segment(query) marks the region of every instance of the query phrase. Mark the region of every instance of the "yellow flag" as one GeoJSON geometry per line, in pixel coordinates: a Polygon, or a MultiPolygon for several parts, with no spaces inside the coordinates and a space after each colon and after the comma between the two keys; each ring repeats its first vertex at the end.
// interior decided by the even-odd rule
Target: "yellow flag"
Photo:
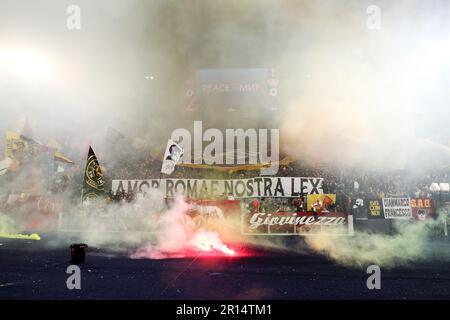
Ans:
{"type": "Polygon", "coordinates": [[[22,160],[29,152],[29,146],[27,140],[23,139],[20,133],[15,132],[11,131],[6,131],[5,148],[5,156],[11,159],[16,160],[22,160]]]}

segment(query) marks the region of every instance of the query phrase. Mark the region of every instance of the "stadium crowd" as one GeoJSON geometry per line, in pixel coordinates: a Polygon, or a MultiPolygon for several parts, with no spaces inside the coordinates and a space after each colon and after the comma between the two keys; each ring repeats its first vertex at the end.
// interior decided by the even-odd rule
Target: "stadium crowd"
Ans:
{"type": "MultiPolygon", "coordinates": [[[[447,201],[448,192],[440,193],[439,183],[449,183],[450,177],[445,168],[421,174],[400,170],[371,171],[353,168],[344,169],[324,166],[316,167],[297,161],[280,166],[277,176],[292,177],[323,177],[323,191],[327,194],[336,194],[336,210],[348,210],[352,198],[359,197],[375,198],[394,197],[428,198],[433,196],[442,200],[447,201]]],[[[111,179],[152,179],[167,178],[160,173],[161,167],[161,161],[149,157],[138,161],[117,162],[103,167],[106,183],[106,189],[109,201],[114,202],[131,202],[136,198],[136,194],[123,192],[115,194],[109,190],[111,179]]],[[[79,201],[81,187],[83,183],[83,174],[84,168],[80,164],[66,166],[64,171],[55,170],[50,180],[43,174],[42,183],[51,194],[63,194],[73,201],[79,201]]],[[[241,179],[259,176],[259,170],[253,170],[230,172],[221,170],[204,168],[195,168],[178,165],[170,178],[182,178],[189,179],[193,178],[212,179],[241,179]]],[[[17,179],[13,176],[4,175],[2,179],[13,181],[17,179]]],[[[29,181],[29,175],[24,175],[25,180],[29,181]]],[[[17,193],[14,189],[7,193],[17,193]]],[[[228,197],[224,194],[223,199],[228,197]]]]}
{"type": "MultiPolygon", "coordinates": [[[[374,198],[395,197],[428,198],[432,197],[436,198],[439,193],[439,183],[450,181],[449,176],[445,169],[436,170],[422,175],[418,175],[404,170],[385,170],[377,172],[365,170],[334,168],[323,166],[316,168],[297,162],[293,162],[280,167],[277,176],[292,177],[320,177],[324,178],[323,187],[324,193],[337,195],[336,202],[336,210],[350,210],[351,198],[360,197],[374,198]]],[[[241,179],[259,176],[259,170],[248,171],[228,172],[215,169],[201,169],[182,166],[178,166],[170,178],[183,178],[188,179],[192,178],[215,179],[241,179]]],[[[152,179],[166,178],[160,174],[161,162],[150,158],[137,165],[130,164],[122,167],[115,171],[114,179],[152,179]]],[[[123,201],[130,202],[137,196],[124,192],[117,194],[109,192],[110,201],[117,202],[123,201]]],[[[268,203],[273,200],[262,199],[262,203],[268,203]]],[[[290,202],[289,206],[300,207],[290,202]]]]}

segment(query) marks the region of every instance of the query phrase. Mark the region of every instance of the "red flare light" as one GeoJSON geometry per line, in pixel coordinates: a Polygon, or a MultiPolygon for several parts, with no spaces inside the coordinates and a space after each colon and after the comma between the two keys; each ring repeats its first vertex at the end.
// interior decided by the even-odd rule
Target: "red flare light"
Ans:
{"type": "Polygon", "coordinates": [[[221,241],[217,233],[213,232],[203,231],[199,231],[201,232],[196,233],[190,242],[192,247],[199,250],[203,252],[211,252],[217,251],[230,256],[235,256],[236,252],[228,247],[228,246],[221,241]]]}

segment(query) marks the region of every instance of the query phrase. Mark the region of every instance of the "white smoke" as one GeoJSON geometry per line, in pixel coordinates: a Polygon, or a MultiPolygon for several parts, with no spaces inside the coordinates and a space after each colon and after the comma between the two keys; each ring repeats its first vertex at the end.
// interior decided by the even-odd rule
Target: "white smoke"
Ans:
{"type": "Polygon", "coordinates": [[[133,258],[147,258],[156,259],[165,257],[171,253],[179,253],[188,246],[191,237],[194,232],[194,224],[191,218],[186,214],[189,206],[183,199],[182,197],[177,197],[173,206],[163,215],[158,220],[158,224],[156,240],[156,244],[145,246],[132,255],[133,258]]]}
{"type": "Polygon", "coordinates": [[[305,240],[308,246],[315,251],[326,256],[340,264],[348,266],[356,266],[360,267],[374,264],[388,268],[420,261],[426,261],[437,260],[446,261],[450,260],[450,251],[432,239],[439,233],[443,234],[443,228],[442,219],[437,219],[436,221],[432,221],[401,224],[397,224],[395,229],[395,234],[390,234],[372,233],[360,231],[356,231],[354,237],[339,237],[323,234],[313,237],[306,237],[305,240]]]}
{"type": "Polygon", "coordinates": [[[146,197],[138,199],[135,203],[109,204],[97,204],[93,203],[88,206],[75,208],[66,215],[62,215],[61,229],[59,234],[63,235],[59,241],[63,245],[66,239],[72,237],[91,246],[107,248],[112,251],[127,252],[133,258],[139,258],[158,259],[182,257],[202,253],[218,253],[228,255],[235,253],[223,242],[219,233],[213,230],[198,227],[188,212],[191,207],[182,196],[177,196],[172,204],[167,208],[164,196],[157,190],[151,190],[146,197]]]}
{"type": "Polygon", "coordinates": [[[156,244],[151,244],[138,249],[135,253],[130,256],[133,258],[142,258],[159,259],[173,257],[183,257],[187,251],[196,252],[200,254],[206,252],[212,252],[217,251],[229,255],[233,255],[234,251],[227,246],[220,238],[218,233],[214,231],[207,231],[203,228],[197,229],[192,218],[186,213],[191,206],[186,203],[182,197],[178,196],[175,200],[175,204],[159,219],[157,231],[156,244]]]}
{"type": "Polygon", "coordinates": [[[15,221],[10,217],[4,214],[0,213],[0,234],[8,234],[17,232],[15,221]]]}
{"type": "MultiPolygon", "coordinates": [[[[198,68],[232,68],[275,67],[281,77],[278,121],[284,150],[295,158],[314,162],[325,160],[336,164],[402,168],[413,155],[412,151],[423,156],[415,168],[435,160],[439,148],[439,156],[448,161],[449,151],[441,147],[424,150],[425,140],[418,144],[419,129],[434,138],[445,134],[450,99],[448,63],[449,39],[448,1],[376,1],[381,10],[381,30],[368,30],[366,9],[374,1],[240,1],[204,1],[201,6],[191,1],[170,0],[111,2],[107,0],[79,1],[82,17],[81,31],[71,31],[66,28],[68,2],[2,0],[0,4],[0,57],[13,57],[12,64],[2,58],[0,65],[0,135],[8,129],[22,130],[18,122],[29,118],[37,140],[45,142],[53,137],[75,156],[80,177],[85,159],[84,143],[90,141],[108,168],[136,163],[149,155],[150,145],[162,146],[173,129],[192,125],[191,119],[180,115],[185,85],[191,71],[198,68]],[[133,143],[134,149],[120,147],[103,158],[108,146],[104,136],[108,125],[117,128],[133,143]]],[[[326,236],[306,239],[314,248],[346,263],[374,260],[387,264],[420,257],[419,242],[427,236],[422,226],[410,226],[396,237],[358,233],[354,238],[336,242],[326,236]]],[[[137,251],[135,255],[164,256],[165,251],[174,252],[190,246],[190,241],[195,238],[182,201],[165,213],[162,208],[163,197],[156,196],[137,209],[126,205],[108,207],[107,215],[127,216],[139,212],[154,230],[150,246],[137,251]]],[[[81,235],[88,243],[101,244],[127,243],[126,248],[142,245],[141,234],[128,232],[113,234],[100,231],[108,227],[99,222],[98,231],[81,235]]],[[[30,178],[25,170],[11,188],[20,192],[26,189],[41,192],[44,188],[38,179],[30,178]]],[[[253,241],[228,232],[224,235],[231,240],[253,241]]],[[[66,212],[82,215],[81,209],[75,205],[66,212]]],[[[283,248],[283,243],[267,240],[266,245],[283,248]]],[[[260,125],[249,119],[248,128],[260,125]]],[[[72,198],[78,198],[80,190],[75,190],[72,198]]],[[[217,119],[227,118],[218,112],[217,119]]],[[[107,172],[112,178],[117,172],[107,172]]]]}

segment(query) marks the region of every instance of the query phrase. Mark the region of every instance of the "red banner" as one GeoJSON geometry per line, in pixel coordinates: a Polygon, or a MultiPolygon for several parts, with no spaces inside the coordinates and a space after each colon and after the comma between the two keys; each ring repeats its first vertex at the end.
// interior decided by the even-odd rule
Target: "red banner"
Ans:
{"type": "Polygon", "coordinates": [[[412,211],[412,215],[413,219],[419,221],[423,221],[427,220],[434,219],[435,215],[434,214],[434,209],[432,199],[428,198],[410,198],[410,203],[412,211]]]}

